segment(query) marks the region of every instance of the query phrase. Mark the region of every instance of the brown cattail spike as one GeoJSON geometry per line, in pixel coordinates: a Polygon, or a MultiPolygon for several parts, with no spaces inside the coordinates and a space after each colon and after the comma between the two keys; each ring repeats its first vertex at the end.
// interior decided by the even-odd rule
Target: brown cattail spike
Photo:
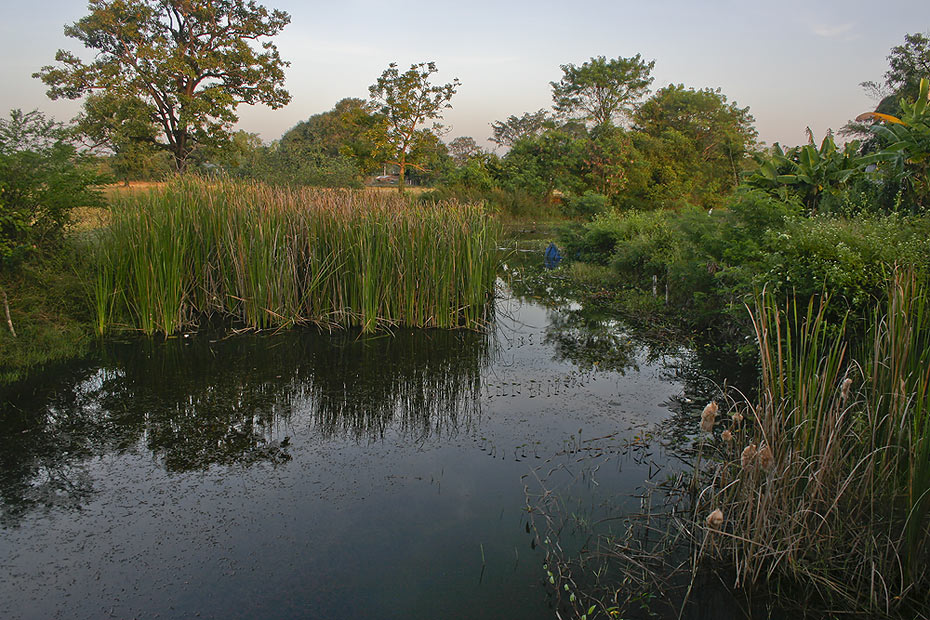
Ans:
{"type": "Polygon", "coordinates": [[[774,468],[775,462],[774,455],[770,447],[763,443],[756,456],[756,457],[761,468],[766,471],[770,471],[774,468]]]}
{"type": "Polygon", "coordinates": [[[754,460],[757,452],[757,448],[756,444],[749,444],[743,451],[741,455],[741,464],[743,469],[747,470],[754,464],[754,460]]]}
{"type": "Polygon", "coordinates": [[[718,530],[722,525],[724,521],[724,515],[720,509],[716,509],[707,516],[706,521],[707,526],[713,529],[718,530]]]}
{"type": "Polygon", "coordinates": [[[712,401],[706,405],[701,415],[701,423],[700,425],[702,430],[709,433],[713,432],[713,428],[718,410],[718,404],[714,401],[712,401]]]}
{"type": "Polygon", "coordinates": [[[845,405],[848,399],[852,382],[852,378],[847,378],[842,382],[841,389],[841,396],[840,394],[841,405],[845,405]]]}

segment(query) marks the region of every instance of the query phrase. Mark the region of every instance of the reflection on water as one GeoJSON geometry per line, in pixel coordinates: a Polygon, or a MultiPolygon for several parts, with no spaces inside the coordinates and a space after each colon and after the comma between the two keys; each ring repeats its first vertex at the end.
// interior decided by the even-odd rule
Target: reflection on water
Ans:
{"type": "Polygon", "coordinates": [[[277,462],[290,459],[287,429],[295,410],[311,414],[300,418],[322,436],[343,435],[370,442],[382,437],[389,427],[413,440],[436,433],[454,433],[460,423],[467,423],[479,406],[480,377],[490,358],[490,335],[460,331],[399,331],[390,336],[368,336],[353,332],[322,333],[310,330],[269,336],[252,334],[223,339],[217,334],[157,342],[142,340],[111,345],[101,352],[99,364],[77,364],[54,382],[19,387],[20,394],[5,399],[3,418],[9,423],[0,428],[2,475],[0,514],[7,525],[31,507],[77,507],[92,489],[81,462],[99,455],[143,445],[170,471],[196,471],[215,465],[243,465],[262,460],[277,462]]]}
{"type": "Polygon", "coordinates": [[[686,454],[698,427],[694,416],[712,387],[695,368],[696,355],[684,348],[643,342],[621,324],[552,296],[543,301],[501,293],[495,327],[488,333],[399,330],[390,336],[308,330],[230,337],[217,333],[160,341],[138,340],[108,344],[95,358],[60,367],[0,395],[4,423],[0,428],[0,562],[11,574],[0,586],[0,617],[115,617],[316,618],[552,618],[554,598],[541,569],[543,557],[525,508],[532,481],[564,481],[565,501],[579,514],[594,504],[635,510],[637,490],[686,454]]]}

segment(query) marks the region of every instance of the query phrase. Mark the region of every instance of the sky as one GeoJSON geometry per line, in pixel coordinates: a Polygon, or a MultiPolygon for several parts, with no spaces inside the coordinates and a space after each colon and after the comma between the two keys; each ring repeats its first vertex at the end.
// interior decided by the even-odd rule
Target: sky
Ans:
{"type": "MultiPolygon", "coordinates": [[[[296,123],[332,108],[343,97],[367,98],[369,88],[392,61],[402,70],[417,62],[434,61],[440,71],[432,77],[439,84],[458,78],[462,83],[443,119],[447,141],[458,136],[472,136],[482,145],[491,133],[490,122],[552,106],[550,82],[561,78],[560,64],[581,64],[595,56],[628,57],[638,54],[655,61],[653,90],[672,83],[698,88],[720,88],[730,101],[751,109],[761,141],[793,145],[806,142],[806,126],[818,137],[877,105],[859,85],[865,80],[882,81],[891,48],[903,43],[905,34],[930,31],[930,1],[784,0],[777,2],[748,2],[744,0],[603,0],[576,2],[486,0],[410,2],[259,0],[264,6],[288,11],[292,22],[274,39],[283,58],[291,63],[285,72],[292,103],[278,111],[260,106],[240,106],[238,128],[258,134],[267,142],[278,138],[296,123]]],[[[84,0],[42,0],[31,2],[4,0],[4,19],[0,24],[0,111],[39,109],[63,122],[78,114],[80,102],[48,100],[44,85],[30,74],[53,62],[56,49],[67,49],[88,60],[91,56],[78,41],[64,37],[63,28],[88,13],[84,0]]]]}

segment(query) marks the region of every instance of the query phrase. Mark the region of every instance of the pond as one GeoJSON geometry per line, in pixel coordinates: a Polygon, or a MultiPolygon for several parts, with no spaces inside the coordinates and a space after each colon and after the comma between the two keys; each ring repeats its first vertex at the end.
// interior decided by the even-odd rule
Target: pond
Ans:
{"type": "MultiPolygon", "coordinates": [[[[649,345],[621,323],[588,313],[569,300],[521,298],[501,282],[493,326],[485,333],[398,329],[390,336],[302,329],[272,334],[234,334],[218,331],[160,341],[144,339],[108,343],[92,358],[67,364],[1,395],[0,468],[0,618],[554,618],[556,600],[543,568],[545,557],[530,505],[542,494],[554,493],[573,514],[640,509],[642,485],[685,468],[699,410],[710,389],[694,353],[685,347],[649,345]]],[[[584,545],[584,533],[565,530],[564,548],[584,545]]]]}

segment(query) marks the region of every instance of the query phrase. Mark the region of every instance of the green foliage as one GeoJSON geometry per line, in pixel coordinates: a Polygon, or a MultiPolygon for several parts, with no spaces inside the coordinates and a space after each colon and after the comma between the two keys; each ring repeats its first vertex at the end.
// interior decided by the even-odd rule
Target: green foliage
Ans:
{"type": "Polygon", "coordinates": [[[0,319],[0,385],[22,379],[35,370],[51,363],[69,360],[86,353],[92,341],[92,325],[86,285],[91,278],[92,271],[87,246],[73,239],[67,238],[58,251],[35,256],[14,271],[0,270],[0,290],[5,291],[9,300],[11,319],[18,335],[14,337],[6,328],[5,320],[0,319]]]}
{"type": "Polygon", "coordinates": [[[895,102],[901,99],[910,100],[917,98],[920,88],[920,81],[930,75],[930,36],[926,34],[916,33],[906,35],[904,44],[893,47],[888,57],[889,69],[885,74],[886,85],[895,91],[895,102]]]}
{"type": "Polygon", "coordinates": [[[588,137],[583,128],[569,125],[547,131],[538,136],[517,141],[501,162],[500,171],[500,184],[507,189],[522,191],[537,196],[542,200],[548,199],[554,189],[565,193],[582,194],[587,189],[584,177],[584,152],[587,146],[588,137]]]}
{"type": "Polygon", "coordinates": [[[563,75],[559,82],[551,82],[555,110],[591,122],[595,125],[609,125],[630,113],[632,107],[646,92],[653,79],[650,74],[654,67],[655,61],[646,62],[638,55],[628,58],[619,57],[609,60],[603,56],[593,57],[579,67],[572,64],[561,65],[563,75]]]}
{"type": "Polygon", "coordinates": [[[75,130],[92,149],[102,149],[111,153],[107,163],[115,177],[127,183],[131,180],[151,180],[164,178],[171,170],[170,158],[158,157],[166,154],[156,146],[158,132],[152,123],[145,102],[135,97],[125,97],[115,92],[91,93],[84,102],[83,111],[76,119],[75,130]]]}
{"type": "Polygon", "coordinates": [[[400,170],[398,188],[400,192],[404,191],[407,164],[422,168],[423,152],[429,150],[430,144],[439,141],[435,134],[436,125],[431,129],[419,128],[423,123],[441,118],[443,109],[451,108],[450,101],[460,83],[457,78],[444,85],[430,84],[429,77],[438,70],[434,62],[412,64],[408,70],[402,73],[398,71],[396,63],[391,63],[374,84],[369,88],[372,105],[383,116],[384,124],[378,139],[386,160],[397,165],[400,170]]]}
{"type": "Polygon", "coordinates": [[[765,190],[783,199],[795,197],[801,201],[809,213],[822,212],[841,202],[843,194],[854,184],[863,182],[867,178],[866,167],[882,160],[885,156],[878,154],[860,155],[858,141],[847,142],[841,150],[836,145],[832,135],[826,135],[818,149],[813,143],[783,151],[777,143],[769,156],[757,156],[758,169],[746,177],[745,182],[748,186],[765,190]]]}
{"type": "Polygon", "coordinates": [[[828,308],[832,302],[807,302],[803,298],[783,303],[781,295],[765,294],[756,300],[753,320],[761,365],[761,393],[756,403],[734,403],[734,408],[747,422],[730,424],[737,446],[723,448],[714,479],[705,489],[706,501],[695,508],[699,515],[719,506],[725,515],[727,537],[718,536],[710,552],[733,562],[739,585],[787,578],[793,592],[805,588],[835,612],[912,617],[927,607],[930,577],[927,567],[930,536],[930,417],[930,375],[927,371],[930,353],[930,298],[925,275],[904,268],[889,275],[881,300],[869,314],[865,338],[828,308]],[[769,459],[739,457],[745,445],[767,450],[769,459]],[[871,588],[878,579],[887,587],[871,588]]]}
{"type": "Polygon", "coordinates": [[[150,193],[125,195],[115,206],[109,227],[102,236],[94,288],[95,323],[101,333],[123,321],[147,333],[170,333],[194,327],[203,316],[217,315],[232,318],[251,328],[285,327],[303,322],[332,326],[360,326],[366,331],[388,325],[477,329],[485,324],[498,262],[497,225],[478,205],[410,203],[400,195],[369,192],[294,190],[261,185],[181,177],[150,193]]]}
{"type": "Polygon", "coordinates": [[[421,195],[421,199],[433,203],[448,200],[454,200],[465,203],[485,203],[491,211],[503,216],[513,218],[544,220],[559,219],[561,214],[554,204],[544,197],[513,187],[506,187],[501,184],[501,161],[495,154],[483,153],[469,159],[464,165],[447,169],[443,175],[437,188],[421,195]]]}
{"type": "Polygon", "coordinates": [[[369,110],[364,100],[352,98],[347,98],[338,102],[331,111],[315,115],[298,124],[283,135],[279,142],[279,148],[296,161],[318,158],[336,159],[341,158],[354,163],[359,175],[368,174],[378,169],[381,163],[378,157],[376,137],[383,119],[369,110]]]}
{"type": "Polygon", "coordinates": [[[561,205],[563,211],[567,216],[590,218],[607,210],[609,205],[607,196],[588,190],[583,195],[576,197],[568,197],[561,205]]]}
{"type": "Polygon", "coordinates": [[[698,178],[694,184],[695,190],[704,196],[726,193],[739,182],[743,162],[755,143],[757,134],[753,126],[754,120],[747,107],[743,108],[729,102],[719,88],[697,90],[678,84],[660,89],[637,109],[634,115],[635,127],[652,137],[674,142],[678,139],[684,139],[688,145],[683,154],[686,160],[680,162],[682,168],[688,169],[698,178]]]}
{"type": "Polygon", "coordinates": [[[861,324],[884,291],[893,265],[906,265],[922,271],[930,268],[930,219],[887,215],[860,215],[853,219],[831,216],[801,217],[803,208],[799,202],[784,202],[759,190],[738,192],[725,207],[708,211],[693,208],[673,211],[606,213],[562,236],[570,258],[612,267],[626,285],[648,293],[655,283],[663,295],[667,286],[670,310],[681,309],[687,322],[694,328],[725,329],[729,338],[747,334],[744,306],[756,291],[764,288],[778,295],[795,294],[800,299],[811,299],[828,290],[834,301],[830,306],[836,313],[851,312],[854,324],[861,324]]]}
{"type": "MultiPolygon", "coordinates": [[[[265,104],[274,109],[287,104],[291,97],[283,88],[285,63],[272,42],[264,40],[277,34],[291,21],[287,13],[276,10],[271,11],[251,0],[126,0],[119,2],[89,0],[89,15],[66,27],[65,34],[80,41],[94,53],[94,60],[87,62],[62,49],[56,55],[57,66],[46,66],[33,75],[49,85],[49,97],[76,99],[89,92],[100,91],[109,99],[133,108],[132,119],[146,118],[158,137],[156,144],[172,153],[177,171],[183,171],[197,146],[215,145],[227,141],[230,127],[238,118],[234,110],[238,104],[265,104]]],[[[102,116],[93,105],[84,111],[88,118],[113,118],[109,104],[102,116]]],[[[152,132],[127,137],[149,141],[152,132]]],[[[113,147],[123,149],[122,132],[113,147]]]]}
{"type": "Polygon", "coordinates": [[[103,200],[95,188],[102,180],[69,141],[69,132],[61,125],[47,118],[39,111],[24,113],[19,110],[12,110],[9,119],[0,119],[0,268],[18,264],[33,251],[55,245],[61,238],[63,229],[68,224],[71,210],[76,207],[101,205],[103,200]]]}
{"type": "Polygon", "coordinates": [[[482,155],[483,151],[472,137],[468,136],[459,136],[451,141],[448,145],[449,156],[457,166],[465,165],[473,159],[482,155]]]}
{"type": "Polygon", "coordinates": [[[519,117],[512,115],[503,121],[495,121],[491,123],[493,135],[489,139],[500,146],[511,147],[520,140],[538,136],[547,126],[552,124],[549,114],[544,108],[532,113],[528,112],[519,117]]]}
{"type": "Polygon", "coordinates": [[[647,210],[663,208],[682,208],[692,203],[707,207],[720,206],[736,184],[756,135],[748,109],[736,106],[717,90],[694,90],[678,85],[661,89],[635,112],[633,129],[624,129],[605,122],[589,128],[576,121],[558,125],[550,123],[513,141],[511,149],[502,159],[496,175],[502,187],[538,195],[542,199],[550,199],[558,192],[567,196],[566,207],[572,215],[589,217],[602,207],[575,209],[573,204],[588,192],[605,195],[610,206],[624,209],[647,210]]]}
{"type": "Polygon", "coordinates": [[[924,78],[919,81],[919,89],[916,99],[911,102],[902,99],[900,103],[901,118],[878,114],[867,114],[862,116],[874,116],[885,123],[872,126],[871,130],[878,138],[883,148],[881,152],[873,156],[884,160],[890,164],[889,176],[892,182],[905,188],[907,193],[906,199],[914,211],[923,211],[930,207],[930,80],[924,78]]]}

